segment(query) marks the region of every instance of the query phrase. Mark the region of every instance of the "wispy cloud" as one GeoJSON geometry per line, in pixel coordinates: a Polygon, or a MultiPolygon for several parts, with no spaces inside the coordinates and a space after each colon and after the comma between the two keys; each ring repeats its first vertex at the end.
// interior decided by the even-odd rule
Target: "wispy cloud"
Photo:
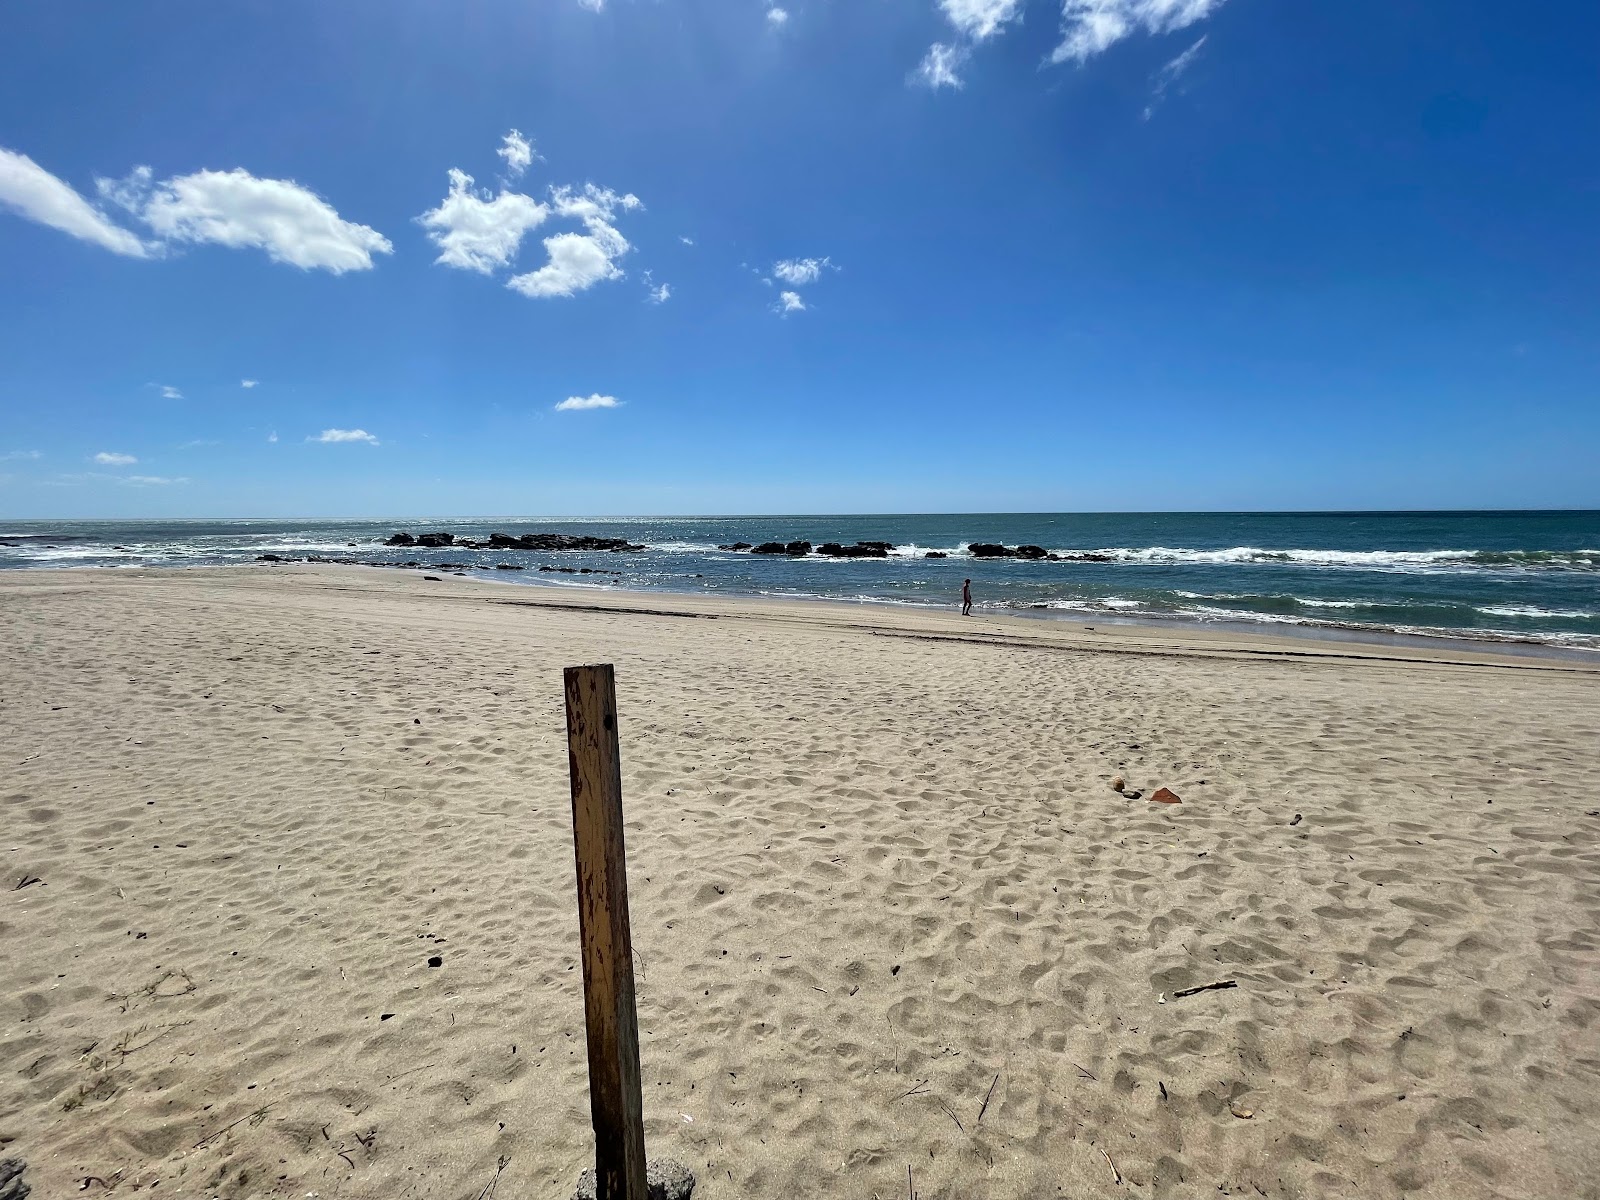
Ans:
{"type": "Polygon", "coordinates": [[[643,273],[643,280],[646,290],[647,298],[650,303],[659,305],[666,302],[672,295],[670,285],[666,283],[656,285],[651,272],[647,270],[643,273]]]}
{"type": "Polygon", "coordinates": [[[514,127],[502,138],[502,147],[495,152],[507,163],[507,173],[509,178],[516,179],[539,157],[534,149],[532,142],[514,127]]]}
{"type": "Polygon", "coordinates": [[[28,461],[41,459],[43,455],[39,450],[17,450],[0,453],[0,461],[28,461]]]}
{"type": "Polygon", "coordinates": [[[178,388],[168,385],[161,385],[159,390],[163,399],[179,400],[184,398],[182,393],[178,388]]]}
{"type": "Polygon", "coordinates": [[[123,453],[103,451],[95,454],[92,461],[103,465],[124,466],[136,464],[139,460],[135,456],[123,453]]]}
{"type": "Polygon", "coordinates": [[[942,43],[934,43],[911,76],[912,81],[935,90],[944,87],[959,89],[964,86],[958,72],[966,62],[969,52],[965,46],[942,43]]]}
{"type": "Polygon", "coordinates": [[[821,275],[824,269],[833,266],[829,257],[780,260],[773,265],[772,272],[778,279],[795,286],[802,286],[815,282],[821,275]]]}
{"type": "Polygon", "coordinates": [[[806,310],[807,306],[799,293],[785,290],[781,292],[777,303],[774,308],[783,315],[806,310]]]}
{"type": "Polygon", "coordinates": [[[960,34],[975,41],[981,41],[993,36],[1016,17],[1021,7],[1021,0],[940,0],[940,7],[951,24],[960,34]]]}
{"type": "Polygon", "coordinates": [[[783,8],[773,5],[766,10],[766,18],[770,26],[774,28],[781,28],[786,25],[790,18],[790,14],[783,8]]]}
{"type": "Polygon", "coordinates": [[[259,381],[254,379],[242,379],[240,382],[240,387],[246,389],[252,389],[259,386],[259,381]]]}
{"type": "Polygon", "coordinates": [[[609,409],[619,407],[621,403],[616,397],[596,393],[586,397],[571,396],[554,406],[555,411],[583,411],[601,409],[609,409]]]}
{"type": "Polygon", "coordinates": [[[603,10],[604,6],[604,0],[578,0],[580,6],[597,13],[603,10]]]}
{"type": "Polygon", "coordinates": [[[334,274],[373,268],[373,254],[392,254],[392,244],[373,228],[344,220],[333,207],[309,189],[291,180],[259,178],[240,167],[229,171],[204,170],[155,183],[150,166],[140,166],[122,180],[98,179],[100,196],[128,210],[168,243],[211,243],[233,248],[258,248],[273,261],[307,270],[320,268],[334,274]]]}
{"type": "Polygon", "coordinates": [[[124,256],[147,258],[158,250],[127,230],[116,225],[74,189],[23,154],[0,148],[0,205],[25,218],[124,256]]]}
{"type": "Polygon", "coordinates": [[[1048,60],[1057,64],[1070,61],[1081,63],[1103,52],[1117,42],[1141,30],[1151,34],[1167,33],[1185,28],[1207,17],[1223,4],[1226,0],[1062,0],[1061,40],[1048,60]]]}
{"type": "Polygon", "coordinates": [[[685,235],[680,235],[679,239],[682,244],[692,247],[696,244],[694,239],[685,235]]]}
{"type": "Polygon", "coordinates": [[[279,437],[276,431],[270,431],[266,439],[268,443],[278,443],[279,437]]]}
{"type": "Polygon", "coordinates": [[[220,445],[222,443],[217,439],[191,439],[178,444],[177,449],[187,449],[220,445]]]}
{"type": "Polygon", "coordinates": [[[332,428],[324,430],[319,434],[307,437],[307,441],[323,443],[364,443],[376,446],[380,443],[375,436],[362,429],[342,429],[332,428]]]}
{"type": "Polygon", "coordinates": [[[118,481],[131,486],[164,486],[185,484],[189,482],[188,477],[165,477],[141,475],[120,476],[118,481]]]}
{"type": "Polygon", "coordinates": [[[1185,72],[1197,57],[1207,39],[1207,35],[1202,35],[1184,51],[1164,65],[1156,74],[1153,80],[1153,88],[1151,98],[1144,111],[1143,116],[1145,120],[1149,120],[1156,109],[1164,99],[1168,90],[1185,72]]]}

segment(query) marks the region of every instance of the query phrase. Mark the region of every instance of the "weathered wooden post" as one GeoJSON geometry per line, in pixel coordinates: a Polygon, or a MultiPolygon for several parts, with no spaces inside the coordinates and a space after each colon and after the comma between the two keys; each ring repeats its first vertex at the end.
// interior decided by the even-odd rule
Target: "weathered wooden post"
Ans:
{"type": "Polygon", "coordinates": [[[596,1139],[596,1200],[646,1200],[647,1190],[639,1055],[626,874],[614,670],[611,663],[570,667],[564,671],[570,775],[585,999],[592,1120],[596,1139]]]}

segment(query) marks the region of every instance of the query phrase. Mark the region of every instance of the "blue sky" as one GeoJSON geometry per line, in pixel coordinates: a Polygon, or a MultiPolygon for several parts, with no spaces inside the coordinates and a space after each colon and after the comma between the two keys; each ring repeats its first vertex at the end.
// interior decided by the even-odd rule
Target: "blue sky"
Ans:
{"type": "Polygon", "coordinates": [[[1600,9],[1558,1],[1521,16],[1476,0],[602,0],[94,5],[27,0],[8,6],[0,65],[0,515],[353,515],[1600,506],[1600,9]]]}

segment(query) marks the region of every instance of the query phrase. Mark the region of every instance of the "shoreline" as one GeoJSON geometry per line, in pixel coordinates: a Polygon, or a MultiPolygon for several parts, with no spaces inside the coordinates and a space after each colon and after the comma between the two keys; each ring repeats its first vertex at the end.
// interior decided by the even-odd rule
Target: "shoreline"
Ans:
{"type": "MultiPolygon", "coordinates": [[[[625,588],[608,584],[577,584],[537,578],[510,578],[476,567],[469,573],[443,572],[437,579],[503,596],[499,603],[524,604],[555,610],[789,620],[901,634],[921,632],[968,641],[1137,653],[1236,654],[1273,657],[1541,667],[1600,674],[1600,653],[1527,642],[1348,630],[1328,626],[1132,618],[1022,609],[975,609],[972,617],[961,618],[956,605],[945,607],[869,599],[625,588]],[[519,591],[549,599],[510,600],[519,591]]],[[[0,591],[9,576],[64,575],[85,577],[112,572],[117,579],[202,574],[251,576],[268,570],[285,576],[370,578],[421,581],[430,569],[361,564],[255,562],[182,566],[74,567],[25,568],[0,573],[0,591]]]]}

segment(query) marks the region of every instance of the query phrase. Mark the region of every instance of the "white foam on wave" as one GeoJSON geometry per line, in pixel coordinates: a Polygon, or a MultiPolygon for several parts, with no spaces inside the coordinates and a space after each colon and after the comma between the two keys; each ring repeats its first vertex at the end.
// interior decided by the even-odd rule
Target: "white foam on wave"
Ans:
{"type": "Polygon", "coordinates": [[[1480,606],[1475,611],[1492,616],[1568,619],[1592,619],[1600,616],[1600,611],[1573,609],[1550,609],[1532,605],[1511,604],[1480,606]]]}

